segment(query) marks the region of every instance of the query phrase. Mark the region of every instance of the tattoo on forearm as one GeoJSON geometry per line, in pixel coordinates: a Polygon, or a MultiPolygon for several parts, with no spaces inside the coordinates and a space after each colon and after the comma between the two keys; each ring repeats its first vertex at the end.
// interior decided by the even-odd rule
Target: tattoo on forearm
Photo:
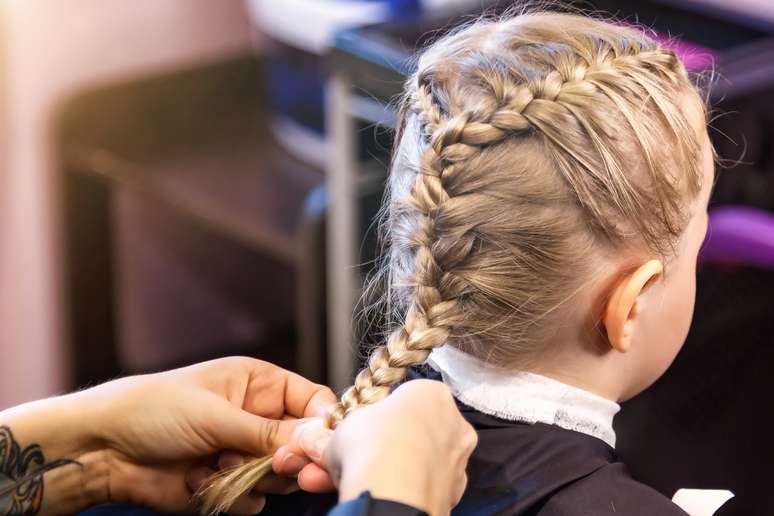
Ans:
{"type": "Polygon", "coordinates": [[[10,428],[4,425],[0,429],[0,488],[5,492],[0,498],[0,513],[7,515],[16,514],[37,514],[42,503],[43,493],[43,476],[37,475],[22,485],[17,485],[20,480],[27,476],[30,471],[44,465],[44,458],[40,445],[32,444],[23,449],[19,445],[14,438],[10,428]]]}
{"type": "Polygon", "coordinates": [[[7,425],[1,425],[0,430],[0,515],[35,515],[40,511],[43,499],[44,474],[52,469],[69,464],[78,463],[68,459],[60,459],[46,464],[41,447],[37,444],[31,444],[22,449],[7,425]]]}

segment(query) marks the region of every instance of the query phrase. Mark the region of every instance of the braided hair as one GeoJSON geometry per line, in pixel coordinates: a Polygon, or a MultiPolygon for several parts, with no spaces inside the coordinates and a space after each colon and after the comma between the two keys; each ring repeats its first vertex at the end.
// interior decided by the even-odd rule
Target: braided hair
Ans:
{"type": "Polygon", "coordinates": [[[557,310],[580,287],[570,270],[589,269],[590,257],[598,248],[636,245],[668,257],[689,218],[683,207],[700,190],[699,137],[678,105],[685,95],[704,108],[700,97],[678,57],[637,29],[567,14],[537,13],[471,25],[434,43],[419,60],[418,69],[407,84],[398,145],[391,172],[386,234],[389,247],[389,296],[398,300],[401,316],[383,345],[374,348],[366,365],[329,416],[333,426],[358,406],[379,400],[406,376],[407,367],[423,363],[433,348],[450,343],[494,362],[523,365],[538,354],[545,335],[536,324],[557,310]]]}
{"type": "MultiPolygon", "coordinates": [[[[405,379],[409,367],[423,363],[435,347],[453,345],[497,365],[526,368],[550,351],[554,329],[580,316],[572,300],[593,280],[596,258],[614,253],[645,252],[669,258],[691,214],[685,211],[700,190],[700,138],[682,107],[692,103],[706,114],[701,95],[676,55],[637,28],[571,14],[540,12],[471,24],[436,41],[419,57],[417,70],[407,82],[387,192],[383,233],[387,245],[379,278],[388,278],[384,302],[399,313],[383,344],[373,349],[367,364],[330,413],[328,423],[334,428],[350,412],[387,396],[392,386],[405,379]]],[[[205,509],[224,510],[271,468],[271,458],[254,460],[219,477],[204,494],[205,509]]]]}

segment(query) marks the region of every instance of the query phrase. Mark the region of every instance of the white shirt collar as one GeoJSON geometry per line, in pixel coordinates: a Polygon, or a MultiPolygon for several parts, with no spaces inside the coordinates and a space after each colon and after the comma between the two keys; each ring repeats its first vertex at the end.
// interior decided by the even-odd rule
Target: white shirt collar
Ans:
{"type": "Polygon", "coordinates": [[[601,439],[614,448],[616,437],[612,424],[613,418],[621,409],[617,403],[586,391],[537,374],[503,369],[484,362],[451,346],[445,345],[431,351],[427,363],[441,374],[444,382],[448,385],[455,397],[463,403],[481,412],[508,420],[529,423],[545,423],[586,434],[601,439]]]}

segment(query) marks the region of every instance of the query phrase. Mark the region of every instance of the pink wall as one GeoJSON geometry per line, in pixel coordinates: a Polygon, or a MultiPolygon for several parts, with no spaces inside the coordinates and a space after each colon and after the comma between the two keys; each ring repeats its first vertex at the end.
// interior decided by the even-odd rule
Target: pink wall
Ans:
{"type": "Polygon", "coordinates": [[[4,0],[0,5],[3,29],[0,33],[5,69],[0,76],[0,198],[0,407],[57,393],[68,387],[63,297],[61,223],[57,202],[59,182],[50,139],[51,117],[57,102],[80,88],[246,52],[251,47],[248,23],[241,0],[4,0]]]}

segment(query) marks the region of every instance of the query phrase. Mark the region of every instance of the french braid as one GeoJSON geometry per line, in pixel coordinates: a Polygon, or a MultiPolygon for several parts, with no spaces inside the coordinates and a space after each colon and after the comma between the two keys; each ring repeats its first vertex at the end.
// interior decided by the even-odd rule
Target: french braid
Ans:
{"type": "MultiPolygon", "coordinates": [[[[473,246],[474,239],[469,235],[456,233],[450,243],[438,238],[436,220],[453,198],[454,177],[464,172],[465,164],[484,147],[493,145],[517,134],[539,129],[561,147],[563,142],[544,114],[557,109],[565,110],[581,121],[585,120],[581,110],[590,95],[602,92],[615,100],[610,84],[619,83],[629,70],[647,69],[668,81],[683,68],[672,51],[659,48],[629,54],[617,54],[612,50],[598,61],[584,61],[581,56],[567,66],[561,66],[532,83],[518,85],[503,75],[483,75],[479,78],[491,91],[493,102],[484,110],[444,113],[433,97],[430,87],[420,73],[417,78],[413,104],[423,137],[428,144],[421,157],[420,173],[415,178],[408,202],[415,208],[415,232],[410,239],[410,251],[414,253],[413,295],[405,317],[405,323],[390,335],[385,345],[374,349],[365,368],[359,372],[353,385],[342,396],[341,401],[330,414],[330,424],[334,426],[359,405],[372,403],[388,395],[390,387],[405,379],[407,368],[424,362],[432,349],[446,343],[454,325],[462,316],[454,291],[446,287],[459,283],[447,280],[454,275],[454,265],[463,259],[473,246]]],[[[599,167],[583,162],[583,158],[575,155],[586,173],[599,167]]],[[[638,94],[644,103],[649,92],[645,88],[638,94]]],[[[618,196],[625,197],[629,190],[623,184],[618,196]]],[[[594,127],[583,125],[590,135],[597,133],[594,127]]],[[[633,206],[631,210],[641,210],[645,206],[633,206]]]]}
{"type": "Polygon", "coordinates": [[[445,343],[454,325],[460,320],[461,316],[456,300],[455,281],[450,280],[455,262],[463,258],[473,240],[462,235],[451,245],[439,245],[435,222],[450,199],[445,183],[460,169],[460,161],[449,157],[445,150],[451,148],[457,155],[476,151],[471,147],[478,144],[465,142],[469,122],[467,113],[444,118],[435,105],[426,87],[422,86],[416,89],[414,107],[429,143],[421,158],[421,173],[416,175],[411,189],[409,202],[415,209],[415,231],[410,236],[408,247],[413,254],[414,267],[411,280],[412,300],[406,312],[404,324],[390,334],[385,345],[377,347],[371,354],[367,365],[357,376],[353,385],[342,396],[341,401],[330,414],[330,423],[334,426],[352,410],[363,404],[372,403],[386,396],[391,387],[405,378],[407,367],[424,362],[432,349],[445,343]]]}

